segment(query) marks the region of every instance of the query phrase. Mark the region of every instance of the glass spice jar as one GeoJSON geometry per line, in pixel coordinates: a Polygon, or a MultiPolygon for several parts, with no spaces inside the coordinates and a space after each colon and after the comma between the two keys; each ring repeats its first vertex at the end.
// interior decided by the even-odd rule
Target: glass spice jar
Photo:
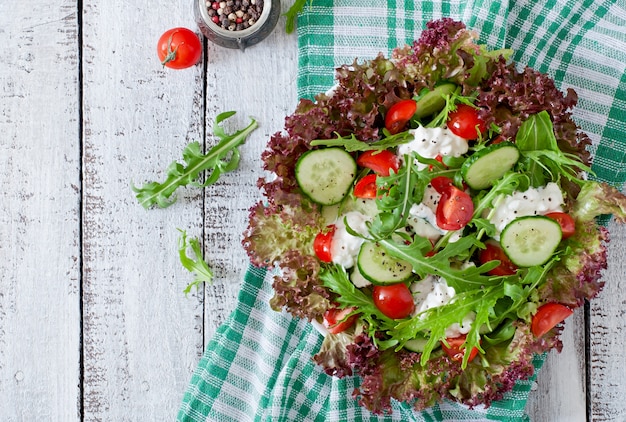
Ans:
{"type": "Polygon", "coordinates": [[[271,33],[275,27],[279,17],[281,4],[280,0],[194,0],[194,11],[199,29],[206,38],[216,44],[224,47],[243,50],[261,41],[271,33]]]}

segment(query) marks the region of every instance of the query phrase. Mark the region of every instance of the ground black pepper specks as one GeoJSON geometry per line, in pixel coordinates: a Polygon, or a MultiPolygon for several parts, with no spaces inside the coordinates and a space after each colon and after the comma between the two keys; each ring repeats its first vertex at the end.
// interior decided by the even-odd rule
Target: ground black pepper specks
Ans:
{"type": "Polygon", "coordinates": [[[234,0],[220,1],[206,0],[205,4],[207,8],[208,14],[213,23],[224,29],[232,31],[237,31],[247,29],[256,23],[259,19],[263,10],[264,4],[264,0],[234,0]]]}

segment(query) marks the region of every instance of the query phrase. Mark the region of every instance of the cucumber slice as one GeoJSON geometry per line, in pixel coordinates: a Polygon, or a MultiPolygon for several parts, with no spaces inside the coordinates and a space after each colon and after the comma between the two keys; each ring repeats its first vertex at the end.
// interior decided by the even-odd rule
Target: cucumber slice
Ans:
{"type": "Polygon", "coordinates": [[[358,269],[364,278],[375,284],[381,285],[388,284],[393,284],[406,281],[412,276],[412,267],[410,263],[391,257],[382,246],[374,242],[367,241],[361,246],[357,260],[358,269]]]}
{"type": "Polygon", "coordinates": [[[407,350],[419,353],[423,352],[428,342],[428,339],[421,337],[417,337],[407,341],[404,345],[404,346],[407,350]]]}
{"type": "Polygon", "coordinates": [[[341,201],[348,192],[351,187],[357,171],[356,163],[352,156],[341,148],[326,148],[307,152],[301,156],[296,164],[295,174],[297,182],[305,195],[315,202],[322,205],[332,205],[341,201]]]}
{"type": "Polygon", "coordinates": [[[500,178],[516,164],[519,159],[520,155],[518,148],[512,142],[502,142],[485,148],[475,153],[464,162],[461,168],[461,174],[467,185],[474,189],[478,190],[485,189],[491,186],[494,182],[500,178]]]}
{"type": "Polygon", "coordinates": [[[511,222],[505,227],[500,236],[500,242],[506,254],[513,263],[520,267],[527,267],[544,264],[549,260],[559,244],[562,238],[561,228],[558,222],[550,218],[543,216],[528,216],[516,219],[511,222]]]}
{"type": "Polygon", "coordinates": [[[446,103],[445,97],[453,93],[456,89],[458,85],[451,83],[444,83],[437,86],[432,90],[426,90],[425,94],[420,94],[416,101],[416,105],[417,107],[414,116],[419,119],[430,116],[442,110],[446,103]]]}

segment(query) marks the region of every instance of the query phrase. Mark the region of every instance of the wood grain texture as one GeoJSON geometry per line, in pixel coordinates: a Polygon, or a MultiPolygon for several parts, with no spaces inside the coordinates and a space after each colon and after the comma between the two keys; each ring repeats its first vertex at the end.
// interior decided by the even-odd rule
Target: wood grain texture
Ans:
{"type": "MultiPolygon", "coordinates": [[[[206,101],[207,147],[215,143],[211,128],[215,116],[224,110],[234,110],[238,113],[225,123],[225,127],[241,128],[248,124],[250,116],[260,123],[241,150],[241,161],[239,169],[233,173],[226,174],[214,185],[206,189],[205,210],[206,250],[207,258],[216,270],[217,279],[215,285],[206,287],[205,306],[205,339],[210,339],[217,328],[234,308],[240,284],[249,264],[248,258],[241,244],[242,234],[247,225],[248,209],[262,198],[257,186],[257,179],[263,175],[260,157],[271,135],[283,129],[285,117],[293,112],[297,103],[296,92],[297,36],[285,34],[284,18],[280,17],[276,30],[262,42],[243,51],[228,49],[212,44],[208,44],[206,101]]],[[[288,0],[283,7],[289,6],[288,0]]]]}
{"type": "Polygon", "coordinates": [[[190,236],[200,236],[202,221],[201,192],[184,188],[178,195],[179,202],[165,210],[144,210],[135,200],[131,185],[164,178],[166,168],[172,161],[180,160],[185,144],[201,139],[203,119],[202,98],[203,75],[201,66],[179,71],[163,68],[156,57],[156,43],[160,34],[171,27],[184,26],[195,29],[190,1],[160,3],[143,1],[129,2],[117,0],[107,2],[83,1],[84,144],[83,207],[84,246],[84,295],[84,421],[150,421],[174,419],[190,374],[202,349],[202,300],[194,294],[186,298],[182,291],[191,278],[180,265],[177,252],[179,233],[176,228],[187,230],[190,236]]]}
{"type": "Polygon", "coordinates": [[[80,336],[79,288],[80,274],[80,207],[78,92],[78,22],[75,1],[54,0],[37,4],[38,13],[33,13],[35,5],[18,2],[0,2],[0,85],[0,421],[32,420],[73,421],[79,420],[80,336]]]}
{"type": "Polygon", "coordinates": [[[626,421],[626,364],[626,352],[623,347],[626,336],[626,251],[624,247],[626,243],[626,227],[611,221],[609,228],[611,235],[610,247],[608,255],[609,267],[605,274],[606,284],[599,297],[590,302],[590,334],[589,343],[590,347],[589,366],[590,384],[589,389],[591,421],[616,422],[626,421]]]}

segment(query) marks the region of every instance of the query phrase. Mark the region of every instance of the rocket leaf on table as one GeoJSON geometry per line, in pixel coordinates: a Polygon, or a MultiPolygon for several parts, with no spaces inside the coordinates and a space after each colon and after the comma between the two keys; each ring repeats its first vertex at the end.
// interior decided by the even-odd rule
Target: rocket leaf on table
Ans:
{"type": "Polygon", "coordinates": [[[238,166],[240,157],[238,147],[245,142],[248,136],[258,125],[253,118],[248,126],[231,134],[227,134],[219,124],[236,113],[232,111],[219,114],[216,118],[214,126],[214,135],[219,138],[220,142],[209,150],[206,154],[202,153],[200,144],[196,142],[191,143],[183,150],[183,157],[185,164],[174,162],[167,168],[167,179],[163,182],[150,182],[139,188],[133,186],[133,190],[139,203],[146,209],[156,205],[162,209],[176,202],[170,198],[177,188],[188,185],[200,187],[205,187],[216,182],[221,174],[235,170],[238,166]],[[199,180],[203,172],[211,169],[211,175],[202,184],[199,180]]]}
{"type": "Polygon", "coordinates": [[[192,238],[188,239],[185,231],[178,229],[181,233],[179,244],[179,259],[184,268],[195,275],[194,280],[188,284],[184,291],[185,295],[189,293],[194,286],[197,290],[201,284],[206,283],[212,284],[214,273],[205,261],[202,255],[202,252],[198,238],[192,238]],[[189,257],[187,253],[188,248],[191,248],[194,257],[189,257]]]}

